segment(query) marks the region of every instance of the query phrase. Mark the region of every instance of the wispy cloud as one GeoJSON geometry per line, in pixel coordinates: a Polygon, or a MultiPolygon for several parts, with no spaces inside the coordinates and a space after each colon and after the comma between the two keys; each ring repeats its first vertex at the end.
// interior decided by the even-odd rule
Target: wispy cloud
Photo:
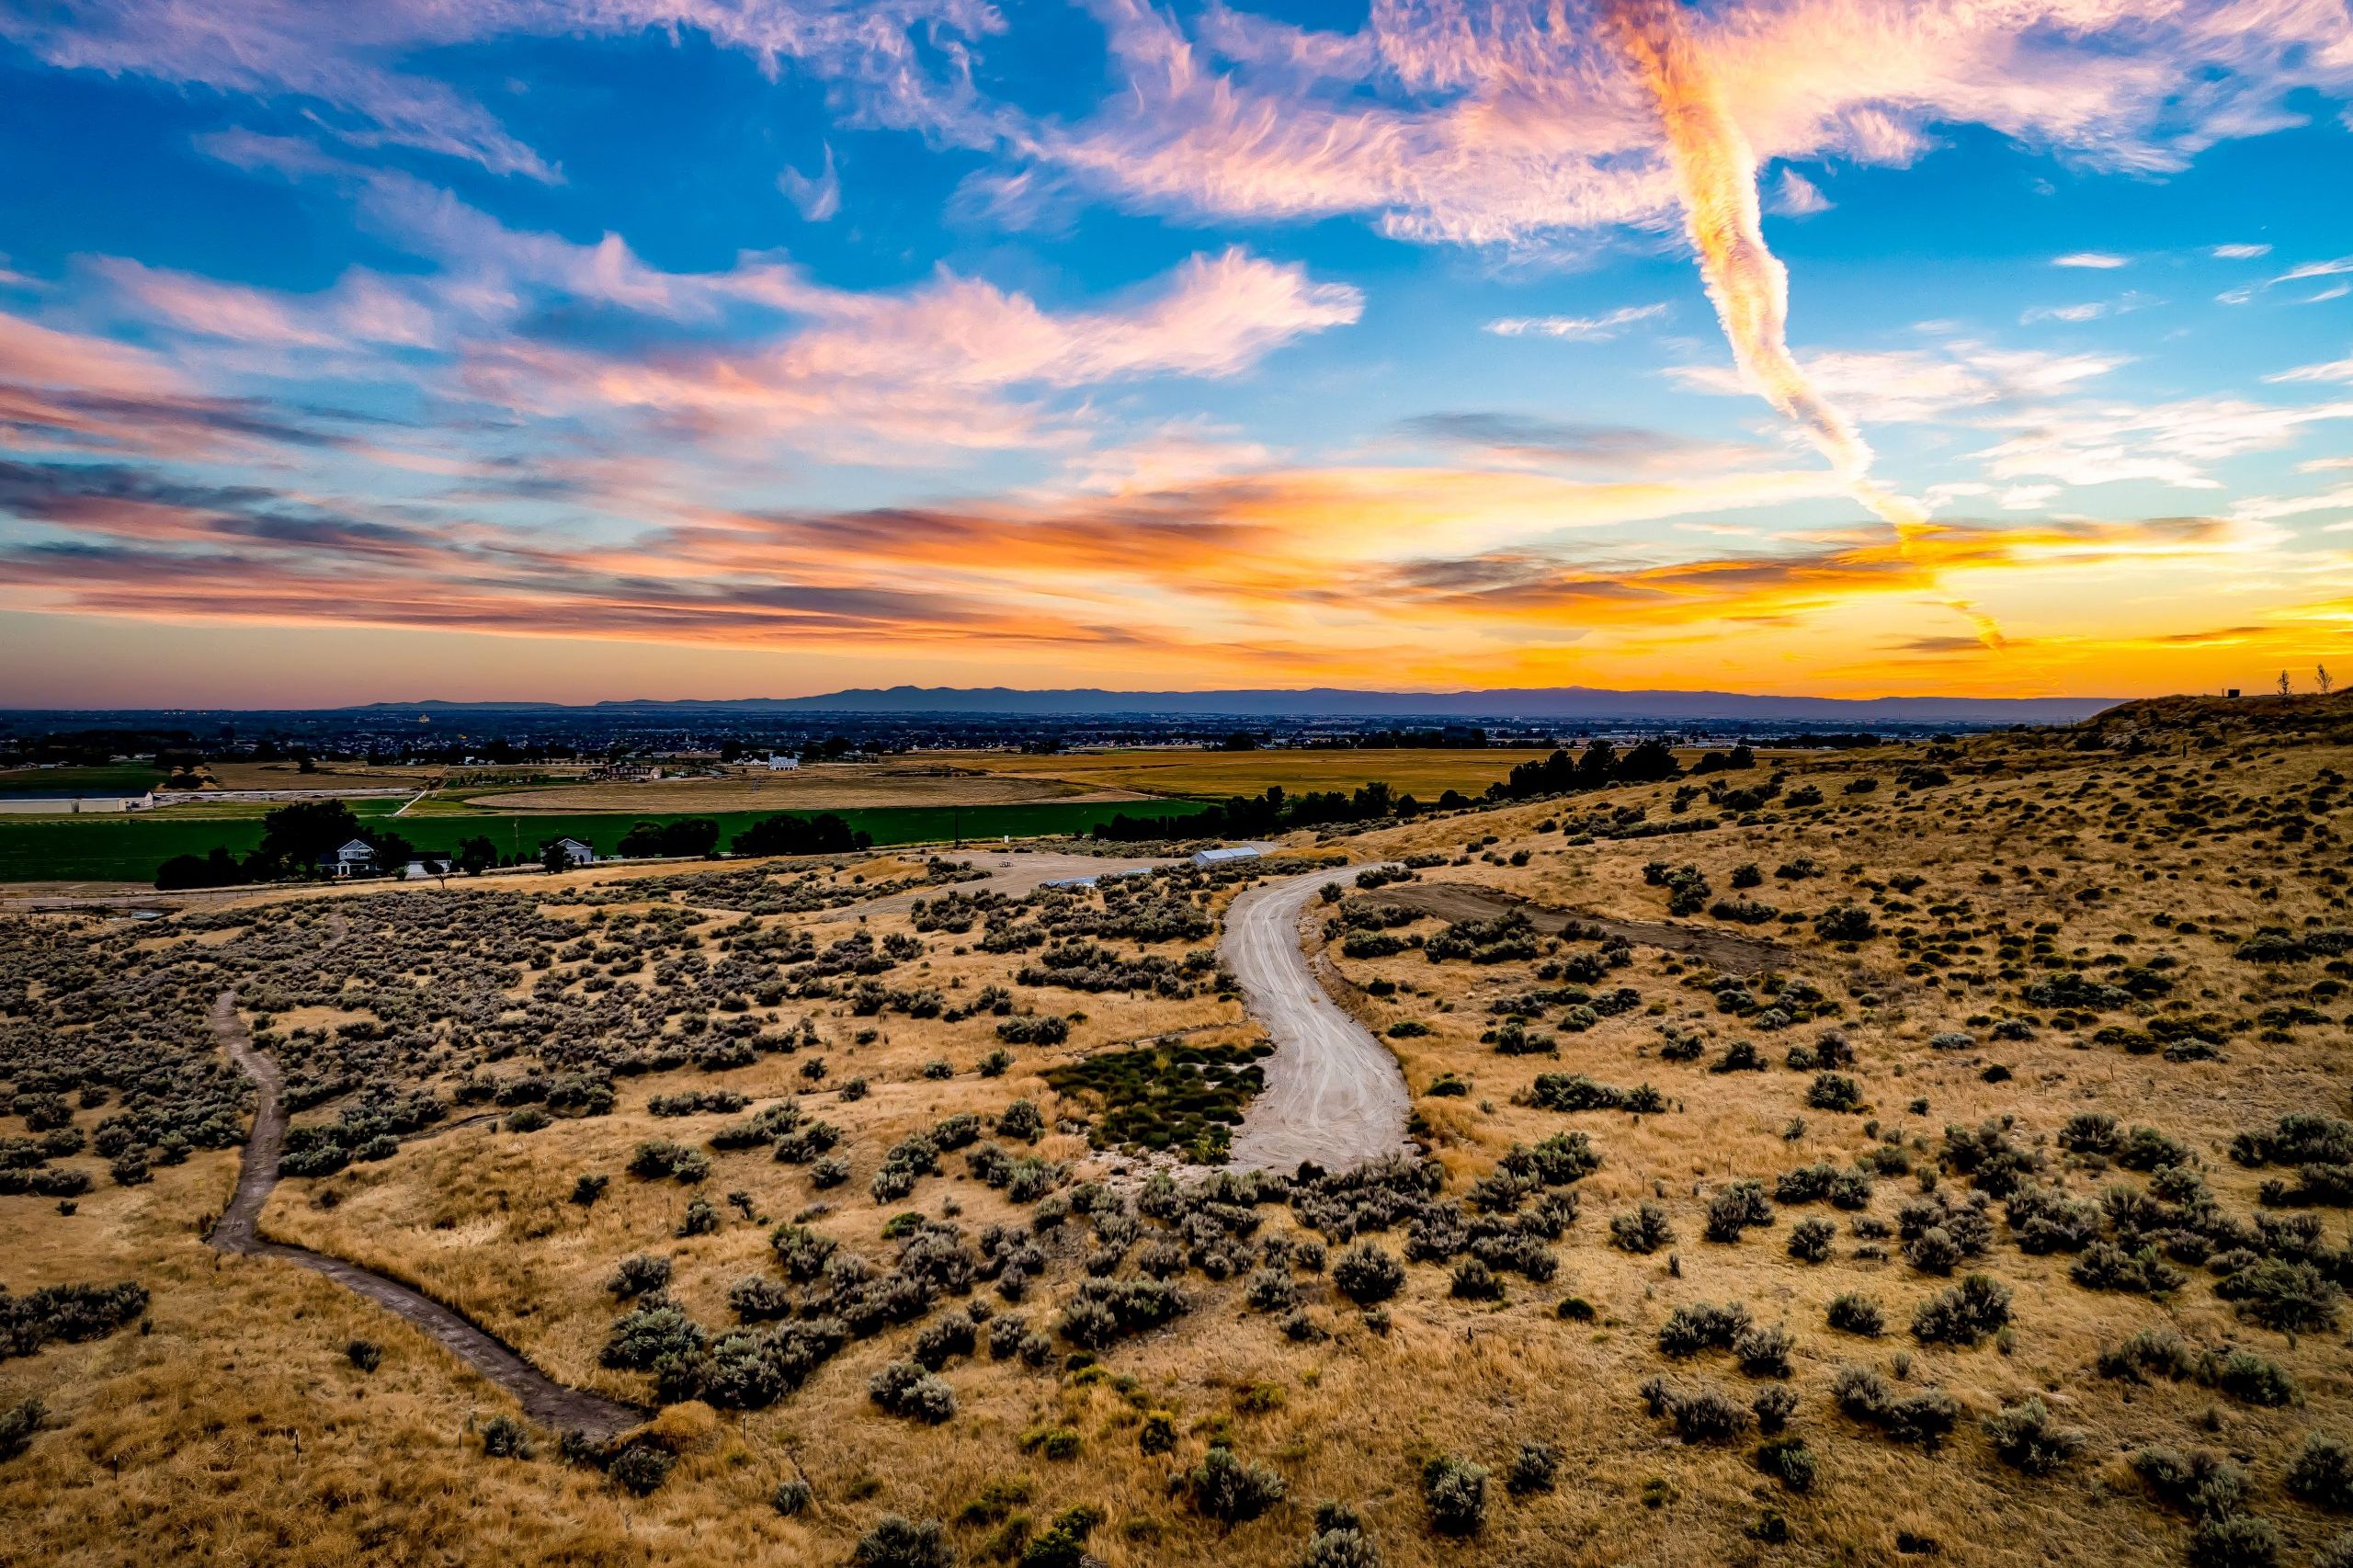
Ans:
{"type": "Polygon", "coordinates": [[[2061,255],[2052,258],[2052,265],[2057,267],[2104,270],[2121,268],[2129,265],[2129,258],[2115,254],[2092,251],[2083,251],[2061,255]]]}
{"type": "Polygon", "coordinates": [[[2218,259],[2256,259],[2268,255],[2274,247],[2268,244],[2248,243],[2233,243],[2214,245],[2209,253],[2218,259]]]}
{"type": "Polygon", "coordinates": [[[1636,306],[1620,307],[1596,316],[1568,316],[1513,317],[1492,320],[1484,324],[1484,331],[1502,336],[1537,335],[1580,341],[1602,341],[1618,336],[1628,325],[1665,316],[1670,307],[1663,301],[1636,306]]]}

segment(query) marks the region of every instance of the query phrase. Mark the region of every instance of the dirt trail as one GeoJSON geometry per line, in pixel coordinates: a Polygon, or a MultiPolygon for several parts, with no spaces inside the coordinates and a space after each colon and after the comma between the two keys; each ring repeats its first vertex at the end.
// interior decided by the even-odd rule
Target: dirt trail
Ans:
{"type": "Polygon", "coordinates": [[[274,1060],[256,1049],[235,1008],[233,992],[223,991],[217,999],[210,1020],[228,1056],[256,1085],[258,1102],[233,1198],[207,1237],[208,1244],[223,1253],[274,1258],[313,1270],[409,1321],[463,1361],[517,1397],[529,1417],[554,1430],[576,1430],[594,1438],[608,1438],[647,1420],[648,1411],[554,1381],[513,1349],[453,1310],[406,1285],[348,1262],[295,1245],[265,1240],[258,1234],[258,1218],[275,1185],[286,1120],[282,1074],[274,1060]]]}
{"type": "Polygon", "coordinates": [[[1299,930],[1302,912],[1334,873],[1320,869],[1253,888],[1238,896],[1228,910],[1219,955],[1242,985],[1248,1009],[1274,1040],[1277,1051],[1263,1062],[1267,1086],[1251,1104],[1231,1146],[1233,1165],[1289,1172],[1306,1160],[1336,1170],[1404,1150],[1410,1097],[1394,1055],[1334,1001],[1313,973],[1302,949],[1299,930]]]}
{"type": "Polygon", "coordinates": [[[1767,939],[1669,923],[1620,920],[1542,905],[1501,890],[1463,882],[1408,882],[1389,885],[1360,896],[1371,903],[1394,904],[1450,920],[1491,918],[1518,909],[1543,926],[1573,920],[1599,928],[1605,937],[1621,937],[1629,942],[1696,957],[1724,972],[1745,973],[1789,967],[1796,957],[1792,951],[1767,939]]]}

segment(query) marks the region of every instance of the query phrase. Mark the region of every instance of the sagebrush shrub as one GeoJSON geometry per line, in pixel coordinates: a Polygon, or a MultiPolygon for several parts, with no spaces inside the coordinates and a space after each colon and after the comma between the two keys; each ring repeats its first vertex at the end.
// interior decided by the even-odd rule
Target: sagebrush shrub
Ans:
{"type": "Polygon", "coordinates": [[[1425,1462],[1422,1476],[1422,1491],[1431,1528],[1442,1534],[1461,1537],[1476,1534],[1483,1526],[1486,1504],[1485,1489],[1489,1472],[1483,1467],[1451,1456],[1437,1456],[1425,1462]]]}
{"type": "Polygon", "coordinates": [[[2042,1399],[2032,1396],[2019,1404],[2006,1406],[1982,1422],[1998,1457],[2028,1474],[2046,1474],[2080,1451],[2086,1439],[2083,1432],[2055,1425],[2042,1399]]]}

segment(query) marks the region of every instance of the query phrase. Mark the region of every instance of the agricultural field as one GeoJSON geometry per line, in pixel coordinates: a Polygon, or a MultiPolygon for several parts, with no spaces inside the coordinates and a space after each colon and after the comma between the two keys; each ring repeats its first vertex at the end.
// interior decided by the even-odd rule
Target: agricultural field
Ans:
{"type": "Polygon", "coordinates": [[[878,764],[825,763],[790,771],[731,771],[726,777],[632,781],[589,780],[578,783],[478,792],[460,787],[420,805],[420,810],[488,806],[503,812],[555,811],[568,812],[703,812],[751,810],[812,812],[862,807],[947,805],[995,805],[1060,799],[1075,801],[1135,800],[1135,793],[1039,777],[1002,774],[915,757],[878,764]]]}
{"type": "Polygon", "coordinates": [[[2353,1374],[2345,1357],[2353,1146],[2344,1073],[2353,1033],[2353,703],[2129,706],[2084,727],[1829,756],[1323,833],[1257,863],[1001,889],[979,857],[859,856],[215,901],[153,921],[55,915],[0,921],[0,1557],[112,1564],[155,1553],[303,1564],[365,1561],[1142,1564],[2293,1563],[2353,1562],[2353,1374]],[[1256,1171],[1220,1162],[1284,1067],[1222,940],[1231,903],[1260,880],[1307,878],[1299,948],[1324,992],[1394,1053],[1407,1106],[1405,1144],[1351,1169],[1256,1171]],[[521,1357],[494,1381],[367,1291],[412,1290],[521,1357]],[[278,1141],[254,1197],[255,1245],[215,1251],[248,1131],[278,1141]]]}
{"type": "Polygon", "coordinates": [[[936,753],[931,761],[1018,778],[1057,780],[1074,787],[1206,799],[1257,795],[1272,785],[1296,794],[1311,790],[1351,790],[1377,778],[1427,803],[1450,789],[1471,796],[1505,778],[1514,765],[1541,758],[1550,752],[1533,748],[1308,750],[1280,749],[1233,752],[1188,748],[1150,748],[1040,756],[1006,752],[936,753]]]}
{"type": "Polygon", "coordinates": [[[161,786],[165,781],[165,774],[150,765],[133,763],[43,768],[0,769],[0,796],[38,796],[70,795],[79,792],[108,793],[133,793],[161,786]]]}
{"type": "MultiPolygon", "coordinates": [[[[126,815],[0,817],[0,882],[102,881],[150,884],[163,861],[179,854],[203,855],[218,845],[239,856],[260,845],[267,802],[203,802],[126,815]]],[[[486,835],[506,854],[529,858],[547,840],[572,836],[608,855],[635,824],[705,817],[718,822],[722,843],[778,810],[654,813],[472,811],[462,814],[408,812],[390,820],[404,802],[399,798],[358,798],[347,801],[356,817],[394,828],[422,852],[451,854],[464,838],[486,835]]],[[[836,811],[854,832],[867,832],[877,846],[1086,834],[1120,811],[1120,804],[1049,801],[1003,805],[888,807],[836,811]]],[[[1172,801],[1154,814],[1184,815],[1197,804],[1172,801]]]]}

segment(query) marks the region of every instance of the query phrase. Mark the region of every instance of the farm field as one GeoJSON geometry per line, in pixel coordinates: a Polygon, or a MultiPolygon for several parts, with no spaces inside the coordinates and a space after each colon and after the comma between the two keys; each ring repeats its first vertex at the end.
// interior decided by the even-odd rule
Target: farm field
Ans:
{"type": "Polygon", "coordinates": [[[505,811],[631,812],[836,811],[846,808],[939,805],[996,805],[1059,799],[1126,800],[1140,798],[1129,791],[1049,778],[1003,774],[914,758],[880,764],[821,764],[791,771],[643,781],[604,781],[475,792],[460,786],[424,801],[410,814],[480,805],[505,811]]]}
{"type": "Polygon", "coordinates": [[[1479,809],[1294,841],[1283,858],[998,895],[961,863],[863,856],[221,902],[160,920],[0,919],[0,989],[12,1009],[0,1229],[15,1292],[90,1287],[55,1337],[0,1364],[0,1409],[36,1397],[42,1414],[0,1477],[12,1548],[42,1562],[132,1562],[117,1505],[135,1497],[142,1538],[214,1560],[702,1562],[1239,1564],[1540,1565],[2332,1564],[2353,1519],[2353,1375],[2346,1365],[2353,1125],[2342,1069],[2353,1013],[2353,702],[2265,730],[2277,710],[2130,708],[2080,732],[1984,736],[1479,809]],[[1327,882],[1296,931],[1326,991],[1395,1054],[1412,1114],[1399,1155],[1343,1176],[1212,1167],[1275,1059],[1220,962],[1230,901],[1286,867],[1327,882]],[[645,1424],[571,1442],[399,1319],[279,1257],[215,1257],[199,1237],[230,1192],[250,1099],[215,1038],[269,1053],[294,1112],[260,1233],[414,1284],[570,1390],[642,1407],[645,1424]]]}
{"type": "Polygon", "coordinates": [[[1211,799],[1255,795],[1277,784],[1290,792],[1356,789],[1373,779],[1387,782],[1395,792],[1414,794],[1427,804],[1449,789],[1472,796],[1506,777],[1514,765],[1549,756],[1549,749],[1436,750],[1403,748],[1329,751],[1279,749],[1231,753],[1206,749],[1145,749],[1045,756],[990,752],[931,754],[940,763],[1018,778],[1058,779],[1075,786],[1211,799]]]}
{"type": "Polygon", "coordinates": [[[114,764],[68,767],[10,769],[0,770],[0,795],[69,795],[82,791],[109,793],[133,793],[164,784],[165,774],[145,764],[114,764]]]}
{"type": "MultiPolygon", "coordinates": [[[[0,882],[102,881],[150,884],[161,862],[181,853],[201,855],[219,845],[240,856],[259,846],[266,802],[206,802],[153,812],[59,817],[0,817],[0,882]]],[[[659,813],[471,812],[461,815],[411,812],[387,824],[424,852],[453,853],[462,838],[488,835],[505,855],[529,855],[551,838],[572,836],[609,854],[635,823],[703,816],[720,823],[722,844],[762,818],[786,808],[780,805],[765,810],[659,813]]],[[[837,811],[853,830],[869,833],[877,845],[1086,834],[1123,809],[1120,804],[1049,801],[999,805],[884,807],[837,811]]],[[[364,798],[346,802],[361,820],[389,820],[404,802],[396,798],[364,798]]],[[[1199,804],[1171,801],[1154,814],[1186,815],[1199,804]]]]}

